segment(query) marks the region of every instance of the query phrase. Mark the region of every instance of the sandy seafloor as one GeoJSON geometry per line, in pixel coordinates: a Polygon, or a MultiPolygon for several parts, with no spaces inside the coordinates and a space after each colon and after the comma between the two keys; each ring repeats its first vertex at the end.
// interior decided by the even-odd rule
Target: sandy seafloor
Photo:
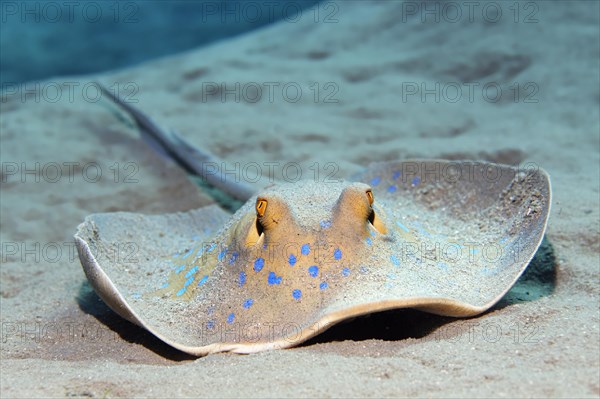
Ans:
{"type": "Polygon", "coordinates": [[[0,124],[3,171],[1,193],[2,264],[1,269],[1,397],[237,397],[323,396],[516,397],[600,397],[599,301],[600,102],[599,83],[599,3],[594,1],[546,2],[517,3],[521,12],[516,19],[508,2],[496,2],[504,14],[494,22],[475,12],[472,22],[466,13],[454,23],[430,21],[407,15],[401,2],[338,2],[332,21],[322,21],[332,9],[323,9],[318,18],[307,12],[297,23],[283,22],[212,46],[103,75],[53,79],[39,83],[40,96],[3,95],[0,124]],[[137,105],[164,125],[180,131],[189,141],[231,162],[335,162],[344,177],[374,161],[414,158],[486,159],[516,165],[536,163],[551,174],[554,195],[546,242],[527,273],[496,307],[479,317],[461,321],[412,311],[387,312],[341,324],[298,348],[247,355],[218,354],[196,359],[186,357],[112,313],[90,289],[70,243],[76,227],[88,213],[120,210],[153,213],[192,209],[212,202],[182,171],[141,142],[135,128],[105,101],[95,102],[81,93],[83,85],[97,79],[110,86],[137,87],[137,105]],[[250,93],[239,100],[203,95],[202,86],[211,83],[299,83],[303,94],[301,101],[286,101],[276,88],[273,100],[250,101],[250,93]],[[438,82],[440,98],[403,95],[408,87],[434,87],[438,82]],[[490,82],[504,90],[501,101],[484,100],[481,87],[490,82]],[[58,102],[50,99],[52,86],[65,89],[58,102]],[[22,167],[33,168],[40,163],[40,174],[22,174],[22,167]],[[457,86],[463,89],[459,102],[449,90],[457,86]],[[65,85],[79,82],[70,100],[65,85]],[[334,87],[336,103],[324,101],[334,87]],[[474,87],[474,101],[469,101],[468,83],[474,87]],[[51,168],[63,164],[58,180],[51,168]],[[78,163],[71,174],[64,163],[78,163]],[[313,97],[315,86],[321,88],[316,102],[313,97]],[[8,165],[16,165],[18,171],[12,175],[8,165]],[[100,170],[103,177],[96,181],[94,172],[100,170]]]}

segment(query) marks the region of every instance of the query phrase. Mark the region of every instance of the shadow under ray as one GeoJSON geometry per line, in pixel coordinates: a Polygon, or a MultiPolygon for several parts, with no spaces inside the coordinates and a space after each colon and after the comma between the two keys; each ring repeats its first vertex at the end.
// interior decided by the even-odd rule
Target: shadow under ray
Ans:
{"type": "Polygon", "coordinates": [[[165,343],[146,330],[124,319],[106,305],[91,287],[87,281],[81,284],[77,300],[78,305],[82,311],[93,316],[101,323],[116,333],[124,340],[130,343],[141,345],[158,355],[166,359],[174,361],[186,361],[195,360],[197,357],[178,350],[165,343]]]}

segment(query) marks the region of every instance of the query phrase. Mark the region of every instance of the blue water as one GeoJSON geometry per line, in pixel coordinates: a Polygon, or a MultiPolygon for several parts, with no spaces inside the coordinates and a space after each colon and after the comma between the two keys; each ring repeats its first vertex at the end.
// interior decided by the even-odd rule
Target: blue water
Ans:
{"type": "Polygon", "coordinates": [[[0,1],[0,82],[4,85],[61,76],[94,73],[136,64],[151,59],[181,52],[253,30],[283,19],[290,20],[307,8],[315,4],[316,0],[237,1],[93,1],[89,0],[68,2],[56,1],[4,1],[0,1]]]}

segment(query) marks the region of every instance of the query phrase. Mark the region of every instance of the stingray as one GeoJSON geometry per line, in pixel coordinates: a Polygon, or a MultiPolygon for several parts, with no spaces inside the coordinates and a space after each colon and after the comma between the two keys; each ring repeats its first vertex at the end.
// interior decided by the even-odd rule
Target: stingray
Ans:
{"type": "MultiPolygon", "coordinates": [[[[279,183],[253,191],[245,187],[229,187],[229,192],[247,202],[232,215],[216,205],[180,213],[149,215],[123,212],[92,214],[79,226],[75,238],[82,266],[91,285],[111,309],[131,322],[141,326],[166,343],[182,351],[198,356],[219,352],[249,353],[296,346],[343,320],[390,309],[413,308],[440,315],[460,317],[479,315],[497,303],[524,271],[540,244],[546,227],[552,198],[549,176],[540,168],[521,169],[506,165],[475,161],[416,160],[376,163],[347,181],[279,183]]],[[[178,137],[163,131],[139,111],[115,98],[144,130],[167,143],[184,158],[194,158],[193,148],[178,137]]],[[[196,162],[201,162],[205,156],[195,151],[196,162]]]]}

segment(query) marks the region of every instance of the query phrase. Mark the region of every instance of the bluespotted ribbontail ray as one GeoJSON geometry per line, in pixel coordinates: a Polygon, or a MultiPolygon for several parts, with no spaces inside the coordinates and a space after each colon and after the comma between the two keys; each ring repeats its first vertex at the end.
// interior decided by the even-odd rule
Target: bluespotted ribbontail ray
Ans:
{"type": "Polygon", "coordinates": [[[171,346],[197,356],[218,352],[248,353],[297,345],[344,319],[393,308],[415,308],[436,314],[460,317],[478,315],[491,307],[508,291],[527,266],[541,242],[549,215],[551,192],[549,177],[542,169],[524,170],[491,163],[467,161],[416,160],[373,164],[351,182],[301,182],[293,184],[276,184],[255,194],[232,216],[215,205],[183,213],[149,216],[130,213],[91,214],[80,227],[75,237],[83,267],[92,286],[109,306],[121,316],[145,328],[171,346]]]}

